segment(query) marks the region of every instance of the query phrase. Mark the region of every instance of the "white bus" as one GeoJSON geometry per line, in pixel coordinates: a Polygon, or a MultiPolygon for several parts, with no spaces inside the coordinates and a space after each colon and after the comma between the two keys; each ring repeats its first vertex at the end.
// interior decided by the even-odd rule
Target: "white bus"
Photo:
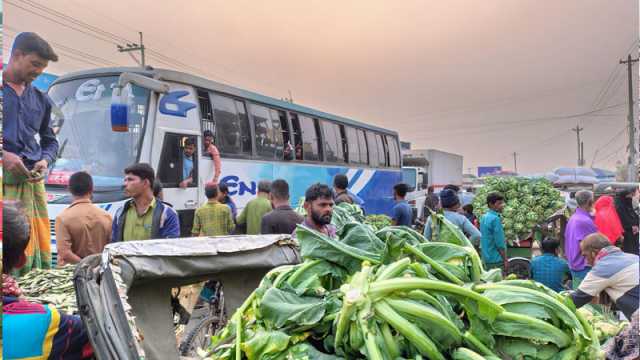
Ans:
{"type": "Polygon", "coordinates": [[[55,105],[52,117],[52,126],[60,144],[59,155],[46,180],[49,202],[48,210],[53,233],[55,216],[72,202],[66,188],[70,175],[79,170],[88,171],[94,178],[94,203],[113,214],[126,200],[123,190],[123,169],[134,162],[151,163],[163,185],[164,200],[172,204],[179,213],[184,236],[189,234],[194,210],[205,201],[204,185],[213,178],[213,161],[203,153],[202,134],[204,130],[211,130],[222,158],[221,181],[228,184],[232,198],[240,209],[255,195],[258,180],[283,178],[290,183],[293,206],[310,184],[318,182],[330,184],[334,175],[341,173],[348,175],[350,190],[364,200],[364,208],[367,213],[388,213],[393,205],[392,187],[402,179],[398,136],[395,132],[222,84],[181,72],[147,68],[103,68],[67,74],[60,77],[53,83],[48,92],[55,105]],[[184,142],[190,137],[198,143],[194,165],[194,184],[186,188],[178,187],[182,177],[182,154],[184,142]],[[125,104],[126,121],[116,114],[119,102],[125,104]],[[296,150],[292,159],[283,154],[288,143],[296,150]]]}

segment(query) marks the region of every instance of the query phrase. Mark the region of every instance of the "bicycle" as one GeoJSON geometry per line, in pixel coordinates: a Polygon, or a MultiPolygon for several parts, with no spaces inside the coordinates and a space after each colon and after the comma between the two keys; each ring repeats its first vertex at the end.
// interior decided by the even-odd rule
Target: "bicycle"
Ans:
{"type": "Polygon", "coordinates": [[[207,312],[203,319],[187,333],[179,347],[179,353],[183,356],[197,356],[197,349],[207,349],[211,343],[211,337],[219,330],[223,328],[227,321],[224,309],[224,295],[221,282],[210,280],[205,283],[200,295],[201,306],[207,307],[207,312]]]}

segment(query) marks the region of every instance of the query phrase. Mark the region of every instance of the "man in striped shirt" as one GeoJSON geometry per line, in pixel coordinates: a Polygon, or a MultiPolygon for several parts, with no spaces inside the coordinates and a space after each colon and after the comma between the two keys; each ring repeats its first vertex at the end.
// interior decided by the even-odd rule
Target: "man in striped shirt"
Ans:
{"type": "Polygon", "coordinates": [[[589,302],[604,290],[614,302],[618,310],[622,311],[627,319],[631,319],[632,314],[638,310],[640,298],[640,271],[638,255],[625,253],[618,248],[612,245],[604,235],[597,233],[586,236],[580,244],[581,252],[589,265],[593,266],[577,289],[571,295],[576,307],[580,307],[589,302]]]}

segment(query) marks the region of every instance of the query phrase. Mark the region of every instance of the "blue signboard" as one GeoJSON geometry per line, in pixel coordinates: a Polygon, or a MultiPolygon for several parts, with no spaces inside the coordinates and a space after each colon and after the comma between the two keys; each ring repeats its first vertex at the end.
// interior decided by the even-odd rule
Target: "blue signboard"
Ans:
{"type": "Polygon", "coordinates": [[[500,166],[479,166],[478,169],[478,177],[488,176],[496,174],[502,171],[502,167],[500,166]]]}

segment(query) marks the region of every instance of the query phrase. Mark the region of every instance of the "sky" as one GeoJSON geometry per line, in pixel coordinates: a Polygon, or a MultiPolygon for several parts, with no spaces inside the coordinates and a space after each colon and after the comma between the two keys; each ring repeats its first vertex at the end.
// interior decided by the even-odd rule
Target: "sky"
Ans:
{"type": "MultiPolygon", "coordinates": [[[[586,165],[614,169],[617,161],[627,161],[627,68],[617,62],[631,53],[637,58],[639,42],[638,0],[576,0],[554,1],[523,0],[445,1],[409,0],[400,1],[368,0],[286,0],[266,1],[244,0],[144,0],[94,1],[68,0],[4,0],[4,51],[6,55],[17,31],[35,31],[53,44],[61,59],[46,70],[55,74],[110,65],[136,65],[130,55],[117,52],[116,43],[138,42],[138,31],[143,31],[148,65],[177,69],[278,98],[288,97],[291,91],[293,102],[398,131],[402,140],[411,142],[414,149],[434,148],[464,155],[464,170],[484,165],[500,165],[509,170],[514,168],[514,151],[520,173],[541,173],[559,166],[575,166],[577,159],[576,124],[582,127],[586,165]]],[[[637,62],[633,72],[634,90],[639,90],[637,62]]]]}

